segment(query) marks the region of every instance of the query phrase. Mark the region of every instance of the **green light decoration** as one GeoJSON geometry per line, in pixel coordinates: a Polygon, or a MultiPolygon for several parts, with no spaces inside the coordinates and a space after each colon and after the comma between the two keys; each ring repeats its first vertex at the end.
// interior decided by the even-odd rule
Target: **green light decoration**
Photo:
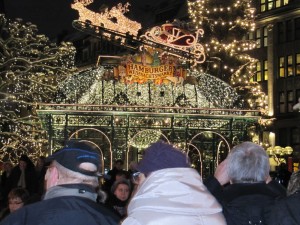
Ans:
{"type": "Polygon", "coordinates": [[[150,144],[155,142],[159,140],[162,135],[161,131],[159,130],[145,130],[141,132],[140,132],[133,137],[129,142],[129,145],[137,148],[140,150],[147,148],[150,144]]]}

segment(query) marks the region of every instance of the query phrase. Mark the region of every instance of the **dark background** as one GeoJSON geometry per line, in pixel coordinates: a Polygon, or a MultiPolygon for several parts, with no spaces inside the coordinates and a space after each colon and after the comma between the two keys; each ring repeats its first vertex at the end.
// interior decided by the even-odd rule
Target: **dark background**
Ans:
{"type": "MultiPolygon", "coordinates": [[[[78,19],[78,12],[70,7],[74,0],[0,0],[0,12],[5,14],[8,19],[22,18],[24,22],[31,22],[37,26],[40,33],[44,34],[51,39],[55,39],[59,35],[63,35],[76,31],[72,26],[72,21],[78,19]]],[[[128,2],[132,5],[129,8],[130,11],[125,15],[131,19],[141,23],[144,29],[151,27],[157,20],[155,14],[159,13],[159,9],[166,9],[172,7],[174,8],[174,1],[162,0],[130,0],[126,1],[120,0],[95,0],[92,4],[87,7],[98,13],[103,4],[107,5],[110,8],[117,5],[119,3],[124,3],[128,2]]],[[[178,11],[182,9],[182,4],[186,4],[184,0],[180,0],[180,5],[176,6],[175,9],[178,11]]],[[[179,12],[174,12],[175,14],[179,12]]]]}

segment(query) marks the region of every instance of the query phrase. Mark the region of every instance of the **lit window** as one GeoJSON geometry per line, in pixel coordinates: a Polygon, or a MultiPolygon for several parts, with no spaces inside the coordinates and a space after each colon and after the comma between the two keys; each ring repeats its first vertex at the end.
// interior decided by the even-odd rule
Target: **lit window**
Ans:
{"type": "Polygon", "coordinates": [[[254,32],[249,32],[249,40],[254,40],[254,32]]]}
{"type": "Polygon", "coordinates": [[[261,47],[261,34],[260,29],[259,27],[256,31],[256,47],[259,48],[261,47]]]}
{"type": "Polygon", "coordinates": [[[266,47],[267,47],[268,43],[268,30],[266,25],[263,29],[263,46],[266,47]]]}
{"type": "Polygon", "coordinates": [[[274,8],[274,0],[266,0],[268,1],[267,6],[268,4],[268,10],[270,10],[274,8]]]}
{"type": "Polygon", "coordinates": [[[259,62],[257,62],[256,67],[256,81],[259,81],[257,82],[262,81],[261,67],[261,63],[259,62]]]}
{"type": "Polygon", "coordinates": [[[288,62],[287,67],[287,75],[289,76],[293,76],[294,75],[293,70],[293,59],[292,55],[288,55],[290,56],[287,56],[287,64],[288,62]]]}
{"type": "Polygon", "coordinates": [[[265,0],[260,0],[260,8],[261,12],[267,11],[266,10],[266,4],[265,0]]]}
{"type": "Polygon", "coordinates": [[[295,74],[299,76],[300,74],[300,54],[296,54],[296,62],[295,69],[296,73],[295,74]]]}
{"type": "Polygon", "coordinates": [[[289,2],[289,0],[283,0],[283,5],[287,5],[289,2]]]}
{"type": "Polygon", "coordinates": [[[285,61],[284,57],[280,57],[279,60],[279,71],[278,69],[279,73],[279,77],[285,77],[285,61]]]}
{"type": "Polygon", "coordinates": [[[263,69],[263,78],[264,80],[268,80],[268,64],[267,60],[264,60],[263,69]]]}
{"type": "Polygon", "coordinates": [[[281,0],[276,0],[276,1],[275,5],[276,3],[276,8],[282,7],[281,6],[281,0]]]}

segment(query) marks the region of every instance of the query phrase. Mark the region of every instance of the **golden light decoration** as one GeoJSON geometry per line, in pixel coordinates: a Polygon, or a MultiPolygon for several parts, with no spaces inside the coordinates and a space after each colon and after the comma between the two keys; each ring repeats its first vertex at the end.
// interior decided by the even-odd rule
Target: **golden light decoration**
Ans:
{"type": "Polygon", "coordinates": [[[144,131],[139,133],[133,138],[129,141],[129,145],[130,145],[139,149],[144,149],[148,147],[151,144],[159,140],[162,134],[160,130],[144,130],[144,131]]]}
{"type": "Polygon", "coordinates": [[[195,29],[203,28],[206,35],[205,43],[205,50],[207,54],[207,61],[200,70],[204,70],[206,73],[222,75],[222,79],[227,81],[243,95],[248,95],[246,101],[250,108],[260,109],[263,114],[268,113],[267,106],[266,96],[252,79],[256,73],[256,66],[257,60],[250,56],[247,51],[254,49],[256,45],[254,40],[250,40],[246,38],[247,33],[255,30],[255,8],[252,3],[247,0],[241,0],[237,1],[233,0],[223,1],[197,0],[188,0],[188,12],[195,29]]]}
{"type": "Polygon", "coordinates": [[[268,126],[272,125],[275,119],[276,118],[260,118],[258,122],[260,125],[264,126],[268,126]]]}
{"type": "Polygon", "coordinates": [[[284,147],[278,146],[273,146],[275,147],[269,146],[271,147],[268,147],[266,151],[269,156],[283,157],[283,156],[287,155],[291,155],[293,152],[293,148],[289,146],[284,147]]]}
{"type": "MultiPolygon", "coordinates": [[[[123,15],[129,11],[128,7],[131,4],[127,3],[124,6],[120,3],[116,6],[109,10],[107,8],[102,12],[94,12],[86,7],[94,1],[92,0],[77,0],[70,6],[74,9],[78,11],[79,15],[79,21],[86,23],[88,20],[92,25],[97,26],[103,27],[107,29],[112,30],[115,32],[124,34],[128,33],[132,35],[137,36],[138,32],[141,28],[141,24],[135,21],[131,20],[123,15]]],[[[110,34],[107,33],[106,36],[110,37],[110,34]]]]}
{"type": "Polygon", "coordinates": [[[43,128],[40,119],[36,113],[36,102],[47,102],[55,96],[58,84],[62,82],[76,70],[74,66],[75,52],[74,46],[70,43],[62,43],[58,45],[51,43],[45,35],[39,34],[36,25],[29,23],[24,23],[20,18],[13,21],[6,19],[4,15],[0,15],[1,34],[0,39],[1,44],[0,51],[6,54],[0,54],[0,75],[1,79],[0,92],[0,109],[1,113],[0,134],[0,160],[16,162],[21,154],[26,154],[33,159],[40,155],[46,154],[48,141],[46,132],[43,128]]]}

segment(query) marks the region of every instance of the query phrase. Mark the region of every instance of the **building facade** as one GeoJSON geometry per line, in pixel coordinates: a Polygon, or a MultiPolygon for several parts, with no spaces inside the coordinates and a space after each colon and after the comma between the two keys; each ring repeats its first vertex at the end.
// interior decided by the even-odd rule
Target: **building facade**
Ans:
{"type": "Polygon", "coordinates": [[[256,68],[257,72],[253,79],[261,84],[264,91],[268,94],[269,112],[269,116],[275,118],[273,125],[268,131],[274,132],[276,137],[275,141],[275,145],[280,146],[291,146],[294,151],[293,155],[294,161],[299,160],[300,150],[300,110],[296,105],[300,100],[300,1],[290,0],[258,0],[257,5],[257,11],[256,29],[253,33],[249,34],[249,39],[255,40],[257,48],[253,50],[253,56],[258,59],[256,68]]]}

